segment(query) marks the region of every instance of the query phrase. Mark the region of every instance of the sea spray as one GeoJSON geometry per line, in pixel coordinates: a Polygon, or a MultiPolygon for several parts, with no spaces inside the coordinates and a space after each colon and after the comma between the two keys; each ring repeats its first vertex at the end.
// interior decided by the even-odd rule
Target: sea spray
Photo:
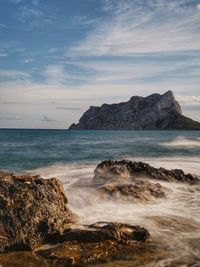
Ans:
{"type": "MultiPolygon", "coordinates": [[[[180,183],[172,183],[159,181],[160,184],[169,188],[173,191],[173,195],[166,199],[147,204],[126,202],[120,200],[107,200],[103,199],[92,185],[93,173],[96,164],[91,163],[89,164],[58,164],[35,170],[34,173],[39,173],[45,177],[55,176],[61,179],[64,183],[66,193],[68,197],[70,206],[72,210],[79,214],[80,223],[85,224],[90,224],[99,221],[107,221],[127,223],[135,225],[141,225],[147,228],[151,234],[151,243],[155,248],[159,255],[159,260],[150,258],[145,266],[169,266],[177,264],[173,266],[186,266],[193,261],[194,267],[200,260],[199,248],[200,236],[200,217],[199,213],[200,201],[200,188],[198,185],[192,186],[180,183]]],[[[184,171],[199,173],[198,159],[194,160],[190,158],[178,157],[176,158],[166,158],[162,159],[150,158],[143,159],[143,161],[151,163],[154,167],[176,168],[183,168],[184,171]]],[[[150,182],[159,182],[152,180],[150,182]]],[[[114,266],[122,266],[117,264],[114,266]]],[[[141,256],[141,263],[143,256],[141,256]]]]}

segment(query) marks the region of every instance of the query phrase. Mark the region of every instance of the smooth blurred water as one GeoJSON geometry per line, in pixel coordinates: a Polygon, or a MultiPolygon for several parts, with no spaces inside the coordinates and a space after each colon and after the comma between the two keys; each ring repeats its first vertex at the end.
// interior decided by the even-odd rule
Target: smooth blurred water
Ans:
{"type": "MultiPolygon", "coordinates": [[[[185,184],[148,180],[169,187],[173,193],[167,199],[161,199],[154,203],[143,203],[125,202],[120,199],[104,199],[92,185],[93,173],[96,166],[100,161],[108,159],[119,159],[126,158],[131,160],[147,162],[156,167],[164,167],[168,169],[180,168],[187,172],[193,173],[200,176],[200,132],[196,131],[82,131],[52,130],[0,130],[0,169],[36,174],[40,174],[44,178],[56,177],[62,180],[69,203],[70,208],[79,216],[79,222],[83,224],[93,223],[97,221],[112,221],[121,222],[144,226],[150,231],[151,237],[150,245],[152,250],[147,249],[130,259],[103,263],[101,267],[121,267],[125,266],[146,267],[172,267],[176,266],[187,267],[198,267],[200,260],[199,246],[200,242],[200,217],[199,213],[200,201],[200,185],[192,186],[185,184]]],[[[0,263],[5,267],[19,267],[36,266],[59,267],[53,262],[48,262],[44,259],[37,258],[34,253],[0,255],[0,263]]]]}
{"type": "Polygon", "coordinates": [[[51,165],[53,164],[86,163],[98,162],[105,159],[140,158],[154,158],[175,157],[200,158],[200,131],[80,131],[58,130],[40,130],[18,129],[0,129],[0,169],[9,170],[29,170],[51,165]]]}

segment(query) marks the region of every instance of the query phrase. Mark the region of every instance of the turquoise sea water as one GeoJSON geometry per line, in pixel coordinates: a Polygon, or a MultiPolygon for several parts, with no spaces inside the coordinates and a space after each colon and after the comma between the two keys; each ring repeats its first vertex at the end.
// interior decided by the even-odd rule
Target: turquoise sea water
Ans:
{"type": "Polygon", "coordinates": [[[154,158],[177,157],[200,158],[200,131],[110,131],[79,131],[57,130],[46,130],[0,129],[0,169],[21,171],[34,169],[55,164],[82,163],[87,163],[98,162],[105,159],[140,158],[154,158]]]}

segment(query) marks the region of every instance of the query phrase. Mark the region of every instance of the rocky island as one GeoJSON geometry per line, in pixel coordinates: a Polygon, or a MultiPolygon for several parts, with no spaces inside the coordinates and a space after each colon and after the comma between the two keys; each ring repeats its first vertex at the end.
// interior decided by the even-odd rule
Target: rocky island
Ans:
{"type": "Polygon", "coordinates": [[[82,116],[77,124],[73,123],[69,128],[71,130],[157,130],[200,130],[200,123],[182,115],[182,112],[179,104],[176,100],[172,91],[167,91],[164,95],[157,94],[153,94],[149,96],[145,97],[137,96],[133,96],[128,102],[124,102],[116,104],[104,104],[100,107],[91,106],[82,116]]]}

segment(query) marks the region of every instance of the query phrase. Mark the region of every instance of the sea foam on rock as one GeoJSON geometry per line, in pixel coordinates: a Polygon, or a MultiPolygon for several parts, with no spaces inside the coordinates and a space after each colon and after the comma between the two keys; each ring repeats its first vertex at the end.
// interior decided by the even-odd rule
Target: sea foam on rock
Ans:
{"type": "MultiPolygon", "coordinates": [[[[64,192],[62,182],[55,178],[47,179],[43,179],[38,176],[30,176],[26,175],[18,176],[10,173],[0,172],[0,252],[23,250],[33,250],[36,254],[48,259],[58,261],[61,266],[68,266],[82,264],[97,263],[103,261],[109,261],[117,257],[122,258],[136,252],[142,248],[148,248],[147,244],[150,237],[149,231],[145,228],[141,226],[112,222],[99,222],[89,225],[78,225],[77,216],[72,213],[68,206],[68,202],[64,192]],[[53,244],[53,246],[45,246],[38,248],[38,246],[46,243],[53,244]]],[[[93,190],[113,197],[120,194],[120,197],[135,201],[146,202],[153,200],[166,198],[171,193],[170,189],[156,182],[158,181],[173,182],[182,182],[190,185],[199,183],[199,179],[191,174],[186,174],[181,170],[167,170],[163,168],[155,168],[146,163],[127,161],[129,160],[115,161],[108,160],[101,163],[97,166],[94,172],[94,179],[90,182],[93,190]],[[153,179],[152,182],[143,178],[148,178],[153,179]]]]}
{"type": "Polygon", "coordinates": [[[137,203],[139,202],[142,203],[154,202],[160,199],[165,199],[169,197],[174,193],[172,189],[157,182],[157,181],[164,182],[180,182],[192,185],[193,184],[199,184],[200,180],[196,177],[190,174],[185,174],[182,170],[178,169],[172,170],[168,170],[164,168],[155,168],[146,163],[140,162],[134,162],[127,160],[115,161],[107,160],[102,162],[98,165],[94,171],[93,183],[103,198],[112,198],[116,200],[122,200],[137,203]],[[152,180],[152,182],[146,179],[152,180]]]}
{"type": "Polygon", "coordinates": [[[164,181],[169,182],[180,182],[190,184],[198,184],[200,181],[197,177],[191,174],[185,174],[182,169],[178,169],[168,170],[164,168],[156,168],[146,163],[140,162],[135,162],[127,160],[115,161],[107,160],[102,162],[98,165],[94,171],[93,183],[96,184],[102,185],[106,183],[114,182],[118,182],[122,183],[123,181],[127,181],[127,179],[131,181],[135,181],[135,179],[142,178],[147,178],[151,179],[164,181]]]}
{"type": "Polygon", "coordinates": [[[172,192],[168,187],[162,186],[158,183],[151,183],[147,181],[136,181],[131,184],[107,184],[98,188],[98,191],[105,196],[108,196],[116,199],[125,200],[133,202],[143,202],[143,203],[147,202],[151,202],[155,201],[159,199],[164,199],[168,197],[172,192]]]}

